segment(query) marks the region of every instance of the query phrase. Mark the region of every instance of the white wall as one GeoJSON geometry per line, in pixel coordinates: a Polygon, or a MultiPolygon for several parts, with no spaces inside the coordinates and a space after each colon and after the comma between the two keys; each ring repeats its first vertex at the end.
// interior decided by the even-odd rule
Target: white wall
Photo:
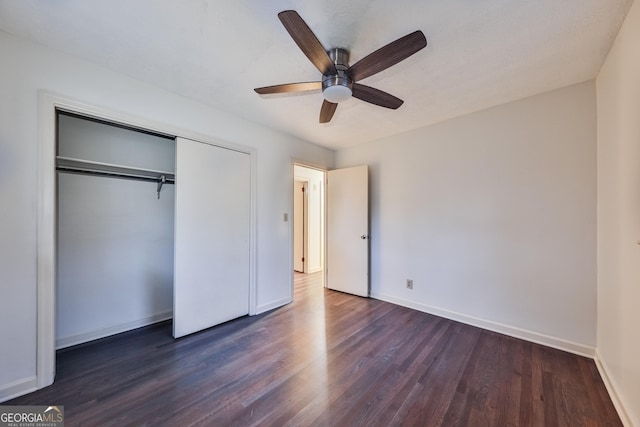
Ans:
{"type": "MultiPolygon", "coordinates": [[[[158,200],[156,182],[151,182],[73,174],[61,172],[58,176],[57,276],[56,289],[56,347],[61,348],[142,326],[171,317],[173,304],[174,219],[175,192],[173,185],[165,185],[158,200]]],[[[62,156],[168,172],[175,171],[175,140],[60,114],[58,122],[58,154],[62,156]]]]}
{"type": "Polygon", "coordinates": [[[631,424],[640,426],[640,186],[640,53],[638,46],[640,38],[640,4],[636,1],[632,6],[597,79],[598,142],[598,318],[597,329],[599,362],[609,380],[610,390],[615,389],[613,396],[618,398],[619,407],[623,406],[631,424]]]}
{"type": "Polygon", "coordinates": [[[65,114],[59,114],[57,123],[58,133],[57,152],[59,156],[112,164],[128,167],[161,171],[172,173],[175,171],[175,139],[98,122],[65,114]]]}
{"type": "Polygon", "coordinates": [[[0,198],[2,205],[0,216],[0,310],[4,320],[0,325],[0,400],[33,388],[36,374],[36,266],[37,180],[38,90],[43,89],[90,104],[238,144],[255,148],[257,160],[257,272],[256,276],[258,312],[291,301],[290,268],[290,224],[283,221],[283,212],[289,212],[291,192],[291,158],[328,167],[332,166],[333,152],[230,115],[185,98],[50,49],[39,46],[0,32],[0,51],[5,59],[0,71],[0,198]]]}
{"type": "Polygon", "coordinates": [[[596,132],[595,84],[587,82],[482,111],[365,145],[336,152],[336,167],[343,167],[365,163],[370,165],[371,243],[371,289],[375,297],[580,353],[593,354],[596,341],[596,132]],[[405,289],[406,278],[414,279],[414,290],[405,289]]]}
{"type": "Polygon", "coordinates": [[[324,222],[324,172],[318,170],[294,165],[294,179],[308,182],[307,192],[308,208],[307,214],[308,224],[308,251],[307,255],[308,267],[308,273],[321,271],[323,267],[324,245],[324,230],[323,226],[324,222]]]}

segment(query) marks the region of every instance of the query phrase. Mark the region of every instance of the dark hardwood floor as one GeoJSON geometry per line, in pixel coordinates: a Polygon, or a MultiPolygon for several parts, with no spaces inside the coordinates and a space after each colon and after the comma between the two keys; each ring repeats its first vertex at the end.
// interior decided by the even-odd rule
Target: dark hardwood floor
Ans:
{"type": "Polygon", "coordinates": [[[259,316],[242,318],[176,341],[171,338],[171,324],[167,322],[112,337],[57,353],[57,381],[51,386],[5,404],[65,405],[66,426],[84,425],[93,426],[115,425],[228,426],[270,425],[279,426],[379,426],[396,425],[419,426],[617,426],[621,423],[592,360],[372,299],[351,296],[322,288],[319,275],[296,274],[295,303],[259,316]]]}

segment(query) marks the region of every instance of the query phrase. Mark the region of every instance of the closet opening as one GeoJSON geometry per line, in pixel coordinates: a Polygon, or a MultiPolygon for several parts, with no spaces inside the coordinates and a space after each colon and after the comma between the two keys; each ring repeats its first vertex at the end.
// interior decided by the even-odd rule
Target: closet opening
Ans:
{"type": "Polygon", "coordinates": [[[176,339],[242,316],[256,314],[256,150],[175,126],[41,92],[39,98],[38,157],[37,310],[36,376],[33,387],[40,388],[53,384],[56,368],[56,350],[170,319],[176,339]]]}
{"type": "Polygon", "coordinates": [[[174,242],[176,138],[169,136],[56,109],[56,226],[55,349],[61,349],[173,318],[174,242]]]}

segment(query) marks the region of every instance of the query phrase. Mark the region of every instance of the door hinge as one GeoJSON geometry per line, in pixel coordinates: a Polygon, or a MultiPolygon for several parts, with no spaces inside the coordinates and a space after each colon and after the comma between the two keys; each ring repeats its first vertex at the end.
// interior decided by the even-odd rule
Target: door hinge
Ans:
{"type": "Polygon", "coordinates": [[[305,260],[304,256],[303,258],[302,256],[302,262],[306,261],[305,260]]]}

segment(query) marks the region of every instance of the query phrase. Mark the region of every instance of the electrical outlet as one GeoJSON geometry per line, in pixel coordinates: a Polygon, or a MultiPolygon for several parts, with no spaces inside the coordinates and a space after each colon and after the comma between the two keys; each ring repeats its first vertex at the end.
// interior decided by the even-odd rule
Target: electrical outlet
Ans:
{"type": "Polygon", "coordinates": [[[406,282],[406,288],[409,289],[413,289],[413,280],[411,279],[407,279],[406,282]]]}

